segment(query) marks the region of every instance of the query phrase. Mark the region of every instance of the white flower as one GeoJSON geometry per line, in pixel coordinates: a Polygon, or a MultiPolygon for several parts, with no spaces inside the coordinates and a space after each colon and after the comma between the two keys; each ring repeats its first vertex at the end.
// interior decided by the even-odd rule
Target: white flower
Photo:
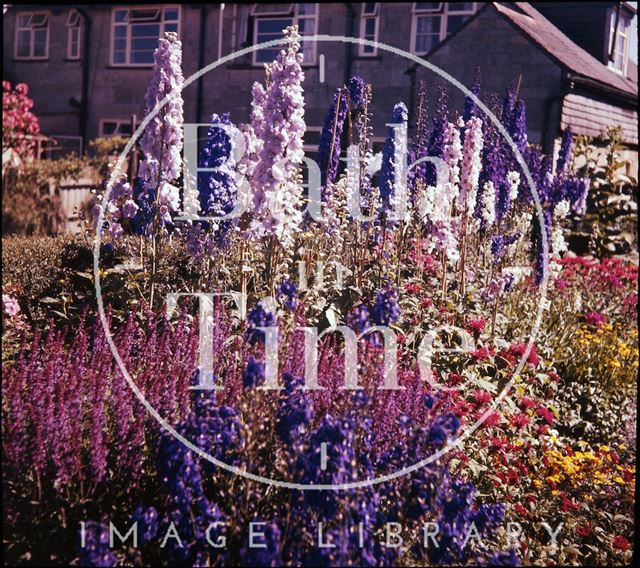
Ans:
{"type": "Polygon", "coordinates": [[[566,200],[562,200],[555,206],[553,216],[554,219],[563,219],[567,217],[570,211],[570,203],[566,200]]]}
{"type": "Polygon", "coordinates": [[[510,201],[514,201],[518,197],[518,193],[519,187],[521,180],[519,172],[515,171],[510,171],[507,175],[507,180],[509,184],[510,191],[509,192],[509,197],[510,201]]]}

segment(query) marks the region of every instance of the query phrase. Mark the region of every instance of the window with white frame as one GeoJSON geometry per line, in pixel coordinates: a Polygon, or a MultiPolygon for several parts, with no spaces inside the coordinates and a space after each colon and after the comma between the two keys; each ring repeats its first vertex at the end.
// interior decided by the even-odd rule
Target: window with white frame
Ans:
{"type": "MultiPolygon", "coordinates": [[[[127,137],[133,135],[131,120],[123,119],[101,119],[99,127],[100,137],[123,136],[127,137]]],[[[136,121],[135,127],[138,128],[140,122],[136,121]]]]}
{"type": "Polygon", "coordinates": [[[111,65],[143,66],[153,64],[153,54],[157,46],[159,37],[163,37],[165,32],[179,32],[179,22],[180,10],[179,6],[118,8],[114,9],[112,15],[111,65]]]}
{"type": "Polygon", "coordinates": [[[67,59],[80,59],[80,16],[79,12],[75,10],[71,10],[68,16],[66,25],[67,27],[67,59]]]}
{"type": "MultiPolygon", "coordinates": [[[[283,39],[282,31],[288,26],[297,25],[301,36],[316,35],[318,8],[318,3],[284,4],[258,3],[253,6],[252,12],[253,22],[253,39],[254,45],[277,39],[283,39]]],[[[275,46],[253,51],[253,65],[259,65],[273,61],[280,51],[280,47],[275,46]]],[[[303,64],[314,64],[316,60],[316,42],[301,41],[301,50],[303,57],[303,64]]]]}
{"type": "Polygon", "coordinates": [[[629,36],[630,22],[627,16],[619,11],[619,8],[611,11],[609,35],[609,67],[622,74],[626,74],[628,54],[629,36]]]}
{"type": "Polygon", "coordinates": [[[477,2],[445,2],[441,3],[413,3],[412,42],[412,52],[420,55],[427,54],[448,36],[456,32],[477,10],[477,2]]]}
{"type": "Polygon", "coordinates": [[[37,12],[29,13],[19,12],[16,16],[16,31],[15,52],[14,54],[16,59],[44,59],[48,58],[49,46],[49,13],[45,12],[37,12]]]}
{"type": "MultiPolygon", "coordinates": [[[[370,41],[378,42],[379,16],[379,7],[378,3],[361,3],[362,8],[360,24],[360,38],[370,41]]],[[[377,47],[369,45],[364,45],[360,44],[359,49],[360,56],[373,56],[377,55],[377,47]]]]}

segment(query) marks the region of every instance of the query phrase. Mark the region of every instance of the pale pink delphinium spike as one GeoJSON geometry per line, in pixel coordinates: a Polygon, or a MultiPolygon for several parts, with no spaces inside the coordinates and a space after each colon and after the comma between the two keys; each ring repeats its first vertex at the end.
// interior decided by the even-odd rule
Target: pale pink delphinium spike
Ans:
{"type": "Polygon", "coordinates": [[[306,127],[304,119],[304,100],[302,84],[304,78],[297,25],[285,29],[285,45],[267,71],[269,81],[263,94],[262,88],[254,86],[254,103],[253,108],[255,133],[262,141],[262,147],[259,153],[259,160],[253,172],[254,204],[254,220],[253,229],[257,236],[273,236],[286,248],[293,244],[294,235],[302,220],[301,203],[303,190],[299,174],[304,155],[303,138],[306,127]]]}

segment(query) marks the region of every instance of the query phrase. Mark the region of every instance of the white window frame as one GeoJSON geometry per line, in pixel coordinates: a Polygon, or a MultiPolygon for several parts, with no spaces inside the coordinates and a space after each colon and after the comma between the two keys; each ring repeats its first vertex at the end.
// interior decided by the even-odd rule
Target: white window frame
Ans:
{"type": "Polygon", "coordinates": [[[49,56],[50,26],[51,17],[49,11],[36,11],[34,12],[16,12],[16,19],[15,39],[14,48],[14,59],[19,60],[31,60],[35,61],[42,60],[47,60],[49,56]],[[45,55],[34,55],[35,35],[34,30],[42,30],[46,30],[45,51],[45,55]],[[18,39],[20,32],[30,31],[30,51],[29,55],[19,55],[19,46],[18,39]],[[46,16],[46,26],[34,26],[30,25],[24,26],[20,25],[20,18],[25,17],[33,18],[35,16],[46,16]]]}
{"type": "Polygon", "coordinates": [[[132,39],[131,28],[132,24],[130,21],[122,22],[116,22],[116,13],[125,10],[160,10],[160,32],[158,39],[164,36],[166,23],[174,24],[173,20],[167,22],[164,18],[164,11],[167,9],[176,9],[178,13],[178,17],[176,22],[178,36],[180,36],[182,12],[180,4],[168,4],[166,5],[147,5],[117,6],[112,8],[110,32],[110,44],[109,48],[110,58],[110,66],[117,67],[151,67],[154,63],[135,63],[131,62],[131,47],[132,39]],[[115,34],[116,26],[120,26],[124,27],[126,24],[126,35],[125,62],[115,62],[115,51],[114,47],[115,43],[115,34]]]}
{"type": "MultiPolygon", "coordinates": [[[[366,3],[361,3],[360,33],[359,36],[362,39],[366,39],[366,29],[367,21],[372,20],[375,22],[373,41],[378,42],[379,35],[379,23],[380,3],[374,3],[374,8],[372,13],[366,13],[365,10],[366,3]]],[[[378,46],[371,48],[373,50],[368,52],[364,49],[372,47],[363,44],[359,44],[359,57],[374,57],[378,55],[378,46]]]]}
{"type": "Polygon", "coordinates": [[[76,10],[70,10],[69,13],[66,24],[67,28],[67,60],[79,60],[81,52],[81,24],[80,13],[76,10]],[[74,34],[78,34],[75,40],[77,51],[77,53],[73,54],[74,34]]]}
{"type": "Polygon", "coordinates": [[[440,27],[438,37],[438,43],[442,42],[447,36],[447,25],[449,16],[466,16],[471,17],[477,12],[478,6],[478,2],[471,2],[471,9],[461,10],[452,10],[450,5],[458,3],[441,2],[439,8],[426,9],[417,7],[418,3],[412,3],[412,20],[411,43],[411,52],[417,55],[426,55],[428,51],[422,52],[418,52],[416,48],[417,39],[418,19],[421,17],[440,17],[440,27]]]}
{"type": "MultiPolygon", "coordinates": [[[[131,119],[107,118],[101,118],[99,121],[99,136],[107,138],[111,137],[120,136],[129,137],[133,135],[121,132],[120,131],[123,125],[131,126],[131,119]],[[105,134],[104,129],[106,123],[116,123],[116,131],[110,134],[105,134]]],[[[137,120],[136,121],[134,132],[139,126],[141,121],[137,120]]]]}
{"type": "Polygon", "coordinates": [[[631,21],[626,14],[622,13],[619,8],[610,10],[609,26],[608,59],[608,67],[616,73],[627,76],[629,45],[629,32],[631,25],[631,21]],[[617,46],[619,37],[623,37],[622,69],[616,66],[616,60],[618,53],[617,46]],[[621,33],[620,23],[624,21],[626,25],[626,33],[621,33]],[[619,18],[618,28],[616,31],[616,19],[619,18]],[[615,13],[617,9],[619,12],[615,13]]]}
{"type": "MultiPolygon", "coordinates": [[[[291,3],[286,13],[284,9],[277,11],[260,11],[258,8],[259,4],[254,4],[251,11],[253,19],[253,25],[252,40],[256,45],[258,34],[258,23],[260,19],[278,18],[292,18],[292,25],[297,25],[302,19],[315,20],[314,35],[318,34],[318,28],[320,3],[313,3],[315,6],[315,14],[310,16],[306,14],[299,14],[299,3],[291,3]]],[[[307,66],[315,65],[317,61],[317,42],[314,42],[313,49],[313,57],[307,60],[306,53],[302,65],[307,66]]],[[[257,61],[258,50],[252,51],[252,65],[262,67],[266,62],[257,61]]],[[[301,43],[301,50],[304,54],[304,47],[306,42],[301,43]]]]}

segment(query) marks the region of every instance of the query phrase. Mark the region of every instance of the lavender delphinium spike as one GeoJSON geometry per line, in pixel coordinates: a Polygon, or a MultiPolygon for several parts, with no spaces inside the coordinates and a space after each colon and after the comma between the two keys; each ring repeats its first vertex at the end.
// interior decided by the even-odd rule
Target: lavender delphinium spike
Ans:
{"type": "Polygon", "coordinates": [[[171,213],[177,211],[180,205],[179,189],[172,183],[180,176],[182,163],[181,153],[183,142],[182,138],[183,112],[182,86],[184,79],[181,68],[182,46],[175,32],[167,32],[164,38],[160,38],[154,56],[153,76],[145,95],[145,110],[148,115],[156,106],[168,96],[169,100],[151,120],[140,140],[140,145],[143,155],[138,172],[138,178],[135,189],[135,198],[139,207],[133,219],[133,225],[137,233],[148,235],[151,229],[150,225],[157,219],[163,224],[171,226],[171,213]]]}

